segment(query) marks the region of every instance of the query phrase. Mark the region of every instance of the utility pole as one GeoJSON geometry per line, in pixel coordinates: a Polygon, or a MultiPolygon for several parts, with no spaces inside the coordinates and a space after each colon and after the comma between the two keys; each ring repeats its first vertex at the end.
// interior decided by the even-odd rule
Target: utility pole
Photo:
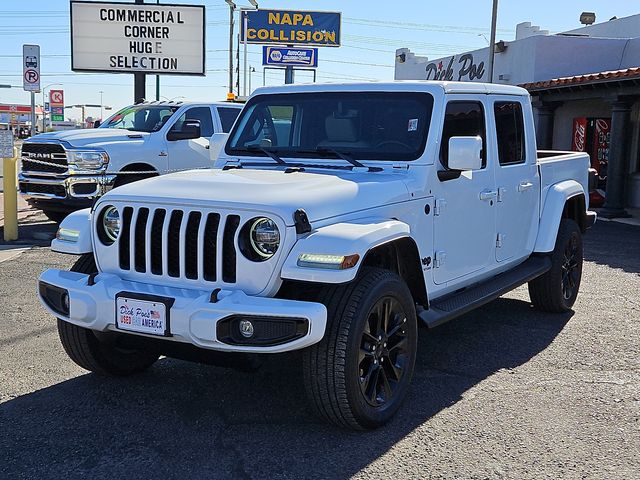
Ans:
{"type": "Polygon", "coordinates": [[[233,45],[234,23],[234,13],[236,6],[234,2],[230,0],[225,0],[229,7],[229,68],[228,90],[228,94],[231,95],[233,94],[233,74],[234,76],[233,67],[233,45]]]}
{"type": "MultiPolygon", "coordinates": [[[[146,87],[145,83],[146,81],[146,77],[144,73],[134,73],[134,104],[141,100],[145,98],[146,94],[146,87]]],[[[144,4],[144,0],[135,0],[135,4],[144,4]]]]}
{"type": "Polygon", "coordinates": [[[493,0],[490,41],[488,63],[487,67],[488,75],[488,82],[493,83],[494,60],[495,56],[496,30],[497,19],[498,5],[498,0],[493,0]]]}
{"type": "Polygon", "coordinates": [[[103,120],[103,91],[99,91],[100,97],[100,122],[104,121],[103,120]]]}

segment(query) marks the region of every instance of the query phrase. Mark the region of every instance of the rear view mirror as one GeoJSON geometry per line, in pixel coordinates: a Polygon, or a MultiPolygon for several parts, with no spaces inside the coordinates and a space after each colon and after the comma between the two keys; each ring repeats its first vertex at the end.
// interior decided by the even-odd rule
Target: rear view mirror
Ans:
{"type": "Polygon", "coordinates": [[[448,158],[448,168],[451,170],[463,171],[474,170],[478,170],[482,168],[482,155],[483,143],[482,138],[478,136],[468,137],[459,136],[461,137],[452,137],[449,139],[448,158]]]}
{"type": "Polygon", "coordinates": [[[201,137],[200,121],[196,120],[186,120],[182,125],[180,130],[170,130],[167,135],[167,140],[172,141],[192,139],[196,139],[201,137]]]}
{"type": "Polygon", "coordinates": [[[214,133],[210,138],[209,148],[210,160],[215,163],[222,151],[225,145],[228,138],[228,133],[214,133]]]}

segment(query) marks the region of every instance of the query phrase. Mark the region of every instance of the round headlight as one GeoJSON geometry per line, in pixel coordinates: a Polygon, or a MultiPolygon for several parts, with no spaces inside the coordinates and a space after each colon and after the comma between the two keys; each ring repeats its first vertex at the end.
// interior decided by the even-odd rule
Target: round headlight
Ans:
{"type": "Polygon", "coordinates": [[[101,216],[102,222],[102,229],[104,236],[105,243],[110,244],[114,243],[117,239],[120,231],[121,222],[119,213],[116,207],[112,206],[107,206],[102,212],[101,216]]]}
{"type": "Polygon", "coordinates": [[[277,225],[273,220],[263,217],[253,219],[248,222],[243,229],[246,242],[249,248],[243,249],[245,254],[250,260],[257,261],[263,261],[272,257],[276,252],[280,243],[280,234],[277,225]]]}

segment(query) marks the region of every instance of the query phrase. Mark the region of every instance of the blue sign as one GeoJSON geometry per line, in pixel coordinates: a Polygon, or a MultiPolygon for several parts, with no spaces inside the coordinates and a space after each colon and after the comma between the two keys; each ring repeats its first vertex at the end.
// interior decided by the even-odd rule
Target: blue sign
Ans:
{"type": "Polygon", "coordinates": [[[263,65],[268,66],[295,66],[313,68],[317,68],[318,58],[318,48],[304,48],[263,46],[263,65]]]}
{"type": "Polygon", "coordinates": [[[244,18],[242,22],[241,39],[246,39],[247,43],[258,44],[299,45],[326,46],[340,47],[341,14],[337,12],[322,12],[279,10],[249,10],[243,12],[247,19],[246,33],[244,18]]]}

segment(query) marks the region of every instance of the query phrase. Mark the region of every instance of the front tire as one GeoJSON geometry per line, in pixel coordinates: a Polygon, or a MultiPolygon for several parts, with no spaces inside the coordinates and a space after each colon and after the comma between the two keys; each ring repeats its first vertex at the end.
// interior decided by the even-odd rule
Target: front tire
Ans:
{"type": "Polygon", "coordinates": [[[583,253],[582,234],[576,222],[570,219],[562,219],[560,224],[555,246],[552,255],[552,266],[550,270],[541,276],[529,282],[528,286],[530,298],[534,307],[542,311],[553,313],[561,313],[569,311],[576,301],[580,285],[583,263],[583,253]]]}
{"type": "MultiPolygon", "coordinates": [[[[140,372],[150,367],[159,358],[157,354],[135,349],[117,347],[117,343],[112,341],[114,337],[107,334],[96,334],[92,330],[74,325],[58,318],[57,323],[59,336],[64,349],[69,357],[78,365],[87,370],[104,375],[125,376],[140,372]]],[[[69,270],[76,272],[88,274],[97,273],[97,268],[93,254],[83,254],[69,270]]]]}
{"type": "Polygon", "coordinates": [[[405,282],[394,273],[376,268],[365,268],[354,281],[347,285],[328,286],[322,289],[319,300],[327,306],[328,314],[327,330],[322,341],[305,350],[303,357],[305,387],[311,404],[319,415],[338,426],[361,430],[379,427],[391,419],[399,408],[408,391],[415,363],[417,347],[417,325],[414,301],[405,282]]]}

